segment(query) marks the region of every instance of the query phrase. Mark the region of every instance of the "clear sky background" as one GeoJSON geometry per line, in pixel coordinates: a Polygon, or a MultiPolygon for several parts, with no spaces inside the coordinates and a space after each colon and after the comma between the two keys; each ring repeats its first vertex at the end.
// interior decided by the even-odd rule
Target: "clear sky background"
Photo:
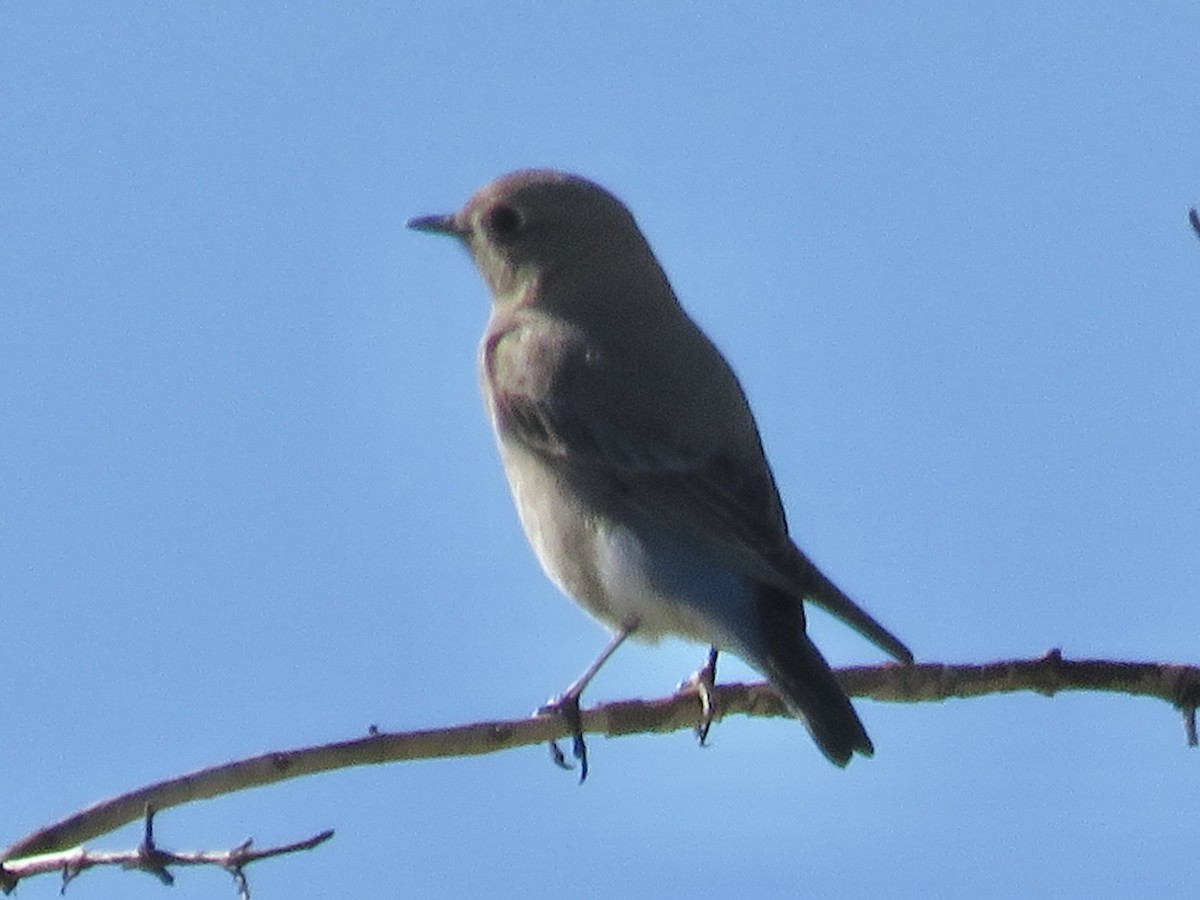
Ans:
{"type": "MultiPolygon", "coordinates": [[[[754,406],[798,542],[925,660],[979,662],[1045,653],[1200,663],[1200,246],[1185,217],[1200,198],[1199,12],[1194,4],[812,5],[751,4],[704,14],[692,4],[407,4],[347,5],[6,3],[0,35],[0,845],[95,799],[243,754],[363,735],[369,723],[399,730],[522,715],[565,686],[603,644],[606,634],[544,580],[519,530],[476,390],[475,349],[489,301],[464,252],[402,227],[410,215],[453,210],[484,182],[511,169],[543,164],[578,171],[613,189],[634,211],[687,306],[736,366],[754,406]]],[[[701,752],[689,734],[591,741],[593,775],[582,788],[540,749],[327,774],[164,814],[158,834],[175,849],[285,842],[336,827],[336,840],[315,853],[253,868],[254,897],[1124,897],[1192,894],[1200,813],[1200,751],[1186,749],[1179,717],[1160,701],[1079,695],[1026,695],[911,706],[859,702],[878,754],[841,771],[827,764],[796,722],[727,719],[701,752]]],[[[700,663],[705,648],[670,643],[622,650],[584,699],[661,696],[700,663]]],[[[814,614],[812,633],[835,665],[877,662],[881,655],[846,628],[814,614]]],[[[102,871],[71,886],[74,897],[164,897],[147,876],[102,871]]],[[[188,871],[172,898],[234,896],[223,872],[188,871]]],[[[56,880],[24,883],[23,898],[56,897],[56,880]]],[[[95,845],[134,846],[137,827],[95,845]]]]}

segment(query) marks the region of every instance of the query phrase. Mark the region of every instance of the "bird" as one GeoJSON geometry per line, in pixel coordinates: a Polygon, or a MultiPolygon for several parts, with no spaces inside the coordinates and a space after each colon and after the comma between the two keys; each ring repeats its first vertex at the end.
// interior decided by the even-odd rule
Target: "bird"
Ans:
{"type": "Polygon", "coordinates": [[[591,678],[628,637],[653,643],[666,635],[711,645],[708,662],[695,677],[707,710],[718,652],[731,652],[766,677],[830,762],[845,767],[855,753],[870,757],[875,749],[860,718],[806,629],[805,602],[826,609],[903,664],[913,662],[912,651],[824,575],[791,538],[781,498],[744,390],[727,360],[685,311],[633,215],[614,194],[585,177],[549,168],[512,171],[480,188],[458,212],[413,218],[409,228],[453,237],[466,248],[492,297],[490,316],[479,349],[479,382],[518,516],[529,543],[549,580],[613,632],[609,643],[584,673],[540,711],[561,713],[570,725],[582,780],[588,772],[578,701],[591,678]]]}

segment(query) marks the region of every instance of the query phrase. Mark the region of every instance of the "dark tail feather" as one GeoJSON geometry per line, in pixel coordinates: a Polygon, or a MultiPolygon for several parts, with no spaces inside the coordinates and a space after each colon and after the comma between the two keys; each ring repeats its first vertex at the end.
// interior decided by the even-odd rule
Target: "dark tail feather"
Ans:
{"type": "Polygon", "coordinates": [[[914,658],[908,647],[848,596],[829,579],[801,552],[796,551],[805,565],[806,598],[841,620],[897,660],[906,664],[913,664],[914,658]]]}
{"type": "Polygon", "coordinates": [[[758,599],[762,656],[756,661],[792,711],[804,721],[817,745],[832,762],[845,767],[855,751],[867,757],[873,755],[873,746],[857,714],[823,656],[807,636],[802,605],[798,600],[767,586],[762,586],[758,599]]]}

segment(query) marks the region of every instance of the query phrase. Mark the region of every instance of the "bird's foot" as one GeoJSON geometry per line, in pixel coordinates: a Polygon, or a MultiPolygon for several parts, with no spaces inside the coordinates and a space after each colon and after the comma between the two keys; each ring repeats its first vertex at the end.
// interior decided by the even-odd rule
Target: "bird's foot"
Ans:
{"type": "Polygon", "coordinates": [[[699,698],[701,710],[699,719],[695,727],[695,732],[700,746],[706,746],[706,740],[711,726],[719,713],[716,691],[716,668],[718,651],[715,647],[710,649],[708,657],[704,665],[679,685],[679,692],[694,691],[699,698]]]}
{"type": "MultiPolygon", "coordinates": [[[[635,617],[624,621],[600,654],[576,680],[561,694],[536,711],[536,715],[555,714],[560,716],[566,721],[573,739],[573,755],[580,765],[580,785],[586,779],[588,772],[587,750],[583,735],[583,728],[580,707],[580,696],[600,669],[617,649],[637,628],[639,623],[635,617]]],[[[550,750],[553,761],[562,768],[568,769],[572,768],[555,740],[550,742],[550,750]]]]}
{"type": "MultiPolygon", "coordinates": [[[[588,773],[587,747],[584,739],[579,697],[578,693],[569,692],[561,696],[552,699],[536,711],[536,715],[557,715],[563,718],[571,732],[572,740],[572,756],[578,761],[580,771],[579,784],[583,783],[588,773]]],[[[549,745],[552,761],[561,768],[570,770],[575,767],[569,762],[556,740],[551,740],[549,745]]]]}

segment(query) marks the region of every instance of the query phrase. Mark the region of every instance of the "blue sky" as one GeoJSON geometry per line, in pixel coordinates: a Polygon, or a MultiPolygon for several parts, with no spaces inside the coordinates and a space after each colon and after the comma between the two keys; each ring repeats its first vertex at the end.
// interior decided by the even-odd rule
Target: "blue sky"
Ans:
{"type": "MultiPolygon", "coordinates": [[[[408,216],[452,210],[489,178],[531,164],[573,169],[606,184],[632,207],[686,305],[733,362],[754,405],[797,541],[925,660],[975,662],[1045,653],[1200,663],[1200,246],[1185,217],[1200,196],[1196,7],[896,4],[785,10],[765,3],[705,14],[686,4],[388,4],[347,6],[9,3],[0,27],[0,595],[3,613],[0,845],[91,800],[236,756],[360,734],[522,715],[569,683],[606,636],[542,577],[517,525],[477,394],[473,359],[488,300],[463,252],[402,227],[408,216]]],[[[927,705],[858,704],[878,753],[841,771],[827,764],[795,722],[726,720],[701,752],[687,734],[592,741],[592,777],[581,789],[537,748],[486,757],[336,773],[170,812],[158,822],[161,840],[179,849],[290,841],[332,826],[339,836],[316,853],[252,870],[255,897],[498,896],[1128,897],[1184,894],[1200,816],[1200,758],[1167,705],[1117,696],[1015,696],[927,705]]],[[[697,666],[703,647],[623,648],[584,699],[659,696],[697,666]]],[[[848,630],[814,614],[812,632],[834,664],[877,662],[879,654],[848,630]]],[[[71,887],[76,896],[163,897],[152,878],[95,872],[71,887]]],[[[233,896],[220,872],[185,872],[172,897],[233,896]]],[[[21,886],[26,899],[57,895],[48,878],[21,886]]],[[[133,846],[136,828],[97,845],[133,846]]]]}

